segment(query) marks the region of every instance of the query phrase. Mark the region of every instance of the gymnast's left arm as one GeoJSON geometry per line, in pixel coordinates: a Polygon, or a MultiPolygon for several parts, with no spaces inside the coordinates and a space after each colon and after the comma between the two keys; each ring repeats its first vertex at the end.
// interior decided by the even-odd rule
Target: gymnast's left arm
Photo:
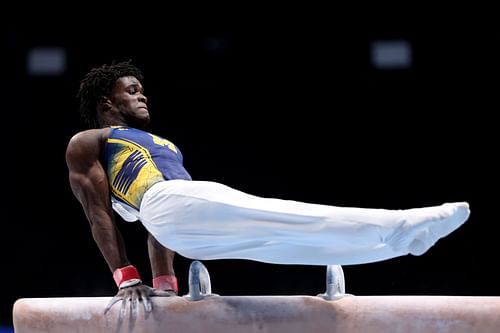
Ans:
{"type": "Polygon", "coordinates": [[[152,234],[148,234],[148,250],[153,280],[152,282],[153,288],[178,294],[178,284],[173,265],[175,252],[165,247],[156,240],[152,234]]]}

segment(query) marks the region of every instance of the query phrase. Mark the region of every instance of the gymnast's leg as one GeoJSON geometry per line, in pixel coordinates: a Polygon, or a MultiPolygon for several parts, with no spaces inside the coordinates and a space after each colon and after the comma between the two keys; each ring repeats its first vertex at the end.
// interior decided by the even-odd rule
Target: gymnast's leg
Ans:
{"type": "Polygon", "coordinates": [[[256,197],[215,182],[174,180],[159,183],[146,193],[141,206],[141,221],[150,232],[165,246],[187,257],[197,259],[247,259],[270,263],[327,265],[332,264],[358,264],[384,260],[407,254],[422,255],[439,239],[449,234],[465,222],[469,215],[469,208],[466,202],[448,203],[437,206],[396,210],[330,206],[279,199],[256,197]]]}

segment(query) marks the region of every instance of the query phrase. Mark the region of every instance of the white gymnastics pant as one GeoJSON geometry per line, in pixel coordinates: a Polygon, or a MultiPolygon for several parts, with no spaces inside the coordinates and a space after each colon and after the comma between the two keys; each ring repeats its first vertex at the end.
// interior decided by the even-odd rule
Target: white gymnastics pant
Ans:
{"type": "Polygon", "coordinates": [[[438,206],[400,210],[340,207],[253,196],[215,182],[199,181],[171,180],[158,183],[146,192],[141,204],[139,218],[148,231],[164,246],[188,258],[203,260],[214,259],[246,259],[269,263],[319,265],[337,264],[342,265],[367,263],[384,260],[410,253],[416,255],[424,254],[438,239],[447,235],[464,223],[470,214],[467,202],[448,203],[438,206]]]}

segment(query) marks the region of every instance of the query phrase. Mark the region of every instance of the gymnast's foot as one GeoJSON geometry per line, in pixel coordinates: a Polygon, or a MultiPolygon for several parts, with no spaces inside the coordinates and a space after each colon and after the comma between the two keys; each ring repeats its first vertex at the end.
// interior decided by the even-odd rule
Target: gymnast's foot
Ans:
{"type": "Polygon", "coordinates": [[[440,239],[446,236],[461,226],[468,218],[470,214],[469,206],[467,202],[457,202],[453,203],[448,203],[438,206],[409,209],[401,211],[404,215],[401,224],[388,241],[395,251],[400,252],[409,253],[413,255],[422,255],[440,239]]]}

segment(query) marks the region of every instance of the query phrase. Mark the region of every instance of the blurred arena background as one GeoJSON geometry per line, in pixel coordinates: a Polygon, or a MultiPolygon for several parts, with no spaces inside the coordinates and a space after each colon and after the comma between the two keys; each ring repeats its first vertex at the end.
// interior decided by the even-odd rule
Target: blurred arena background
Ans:
{"type": "MultiPolygon", "coordinates": [[[[132,59],[143,71],[152,120],[151,130],[173,141],[183,150],[186,165],[194,179],[218,181],[256,195],[337,205],[396,209],[438,204],[449,201],[469,201],[472,213],[468,222],[421,257],[408,256],[366,265],[344,266],[347,292],[356,295],[500,295],[498,263],[498,184],[497,139],[499,33],[498,22],[489,19],[488,11],[403,10],[393,13],[378,11],[329,16],[320,9],[312,12],[278,12],[241,16],[228,14],[213,16],[167,15],[164,20],[150,19],[137,8],[138,18],[99,12],[87,19],[13,20],[4,28],[6,87],[3,106],[4,182],[7,190],[1,238],[3,295],[0,305],[0,326],[9,332],[13,302],[23,297],[110,296],[116,292],[112,277],[92,238],[84,214],[69,188],[64,153],[69,137],[83,128],[75,95],[81,78],[91,68],[108,62],[132,59]]],[[[325,267],[271,265],[247,261],[204,261],[210,273],[214,292],[223,295],[314,295],[325,291],[325,267]]],[[[145,234],[138,224],[127,224],[119,219],[127,244],[129,258],[139,269],[146,283],[150,280],[145,234]]],[[[189,259],[178,256],[175,263],[182,296],[187,293],[189,259]]]]}

